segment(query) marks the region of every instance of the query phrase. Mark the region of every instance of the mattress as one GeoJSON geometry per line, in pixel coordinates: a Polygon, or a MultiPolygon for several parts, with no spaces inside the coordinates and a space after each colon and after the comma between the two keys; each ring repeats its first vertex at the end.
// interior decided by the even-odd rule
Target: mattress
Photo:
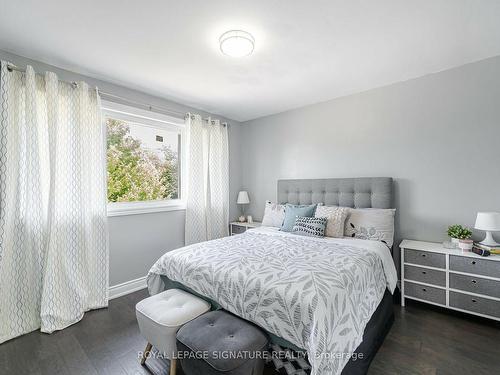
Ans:
{"type": "Polygon", "coordinates": [[[148,288],[152,295],[169,287],[168,283],[177,283],[197,294],[215,302],[219,306],[261,327],[273,335],[296,347],[305,349],[312,367],[311,374],[340,374],[362,342],[365,329],[381,302],[386,291],[394,292],[397,278],[389,248],[379,242],[353,239],[311,238],[278,231],[271,228],[260,228],[243,234],[188,246],[167,253],[155,263],[148,275],[148,288]]]}

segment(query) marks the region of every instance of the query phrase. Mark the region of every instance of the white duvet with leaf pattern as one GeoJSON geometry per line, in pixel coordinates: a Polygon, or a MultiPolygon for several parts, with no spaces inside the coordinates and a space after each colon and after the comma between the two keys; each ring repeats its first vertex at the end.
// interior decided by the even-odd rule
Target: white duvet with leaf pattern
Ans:
{"type": "Polygon", "coordinates": [[[217,302],[225,309],[251,322],[307,351],[313,375],[340,374],[350,357],[362,340],[365,327],[383,297],[386,287],[393,293],[397,280],[396,271],[389,249],[382,242],[354,239],[312,238],[277,231],[273,228],[260,228],[243,234],[191,245],[167,253],[158,260],[150,270],[147,281],[150,294],[157,294],[165,289],[161,275],[181,283],[196,292],[217,302]]]}

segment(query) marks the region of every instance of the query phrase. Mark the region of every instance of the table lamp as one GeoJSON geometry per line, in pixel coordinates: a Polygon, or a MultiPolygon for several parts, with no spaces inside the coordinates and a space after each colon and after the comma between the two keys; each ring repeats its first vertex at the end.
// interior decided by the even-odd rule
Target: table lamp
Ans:
{"type": "Polygon", "coordinates": [[[242,205],[242,217],[241,215],[239,221],[245,221],[244,209],[244,205],[245,205],[250,203],[249,196],[247,191],[240,191],[238,194],[237,200],[237,204],[242,205]]]}
{"type": "Polygon", "coordinates": [[[475,224],[475,229],[482,230],[486,232],[486,236],[484,240],[479,243],[488,246],[499,246],[500,244],[496,243],[491,232],[500,231],[500,213],[494,212],[478,212],[475,224]]]}

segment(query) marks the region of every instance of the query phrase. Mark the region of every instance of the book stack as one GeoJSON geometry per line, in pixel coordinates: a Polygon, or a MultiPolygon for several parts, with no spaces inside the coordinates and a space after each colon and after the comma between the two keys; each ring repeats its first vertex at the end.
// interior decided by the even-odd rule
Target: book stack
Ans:
{"type": "Polygon", "coordinates": [[[500,246],[490,246],[484,245],[480,243],[474,243],[472,251],[477,254],[483,256],[488,256],[491,254],[495,254],[500,255],[500,246]]]}

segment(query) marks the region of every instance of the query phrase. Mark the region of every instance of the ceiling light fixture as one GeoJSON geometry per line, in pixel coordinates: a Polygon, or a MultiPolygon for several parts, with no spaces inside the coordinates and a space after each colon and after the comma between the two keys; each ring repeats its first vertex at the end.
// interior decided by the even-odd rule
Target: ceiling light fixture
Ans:
{"type": "Polygon", "coordinates": [[[249,33],[241,30],[230,30],[221,35],[219,39],[220,47],[221,52],[226,55],[233,57],[242,57],[250,55],[254,49],[255,38],[249,33]]]}

